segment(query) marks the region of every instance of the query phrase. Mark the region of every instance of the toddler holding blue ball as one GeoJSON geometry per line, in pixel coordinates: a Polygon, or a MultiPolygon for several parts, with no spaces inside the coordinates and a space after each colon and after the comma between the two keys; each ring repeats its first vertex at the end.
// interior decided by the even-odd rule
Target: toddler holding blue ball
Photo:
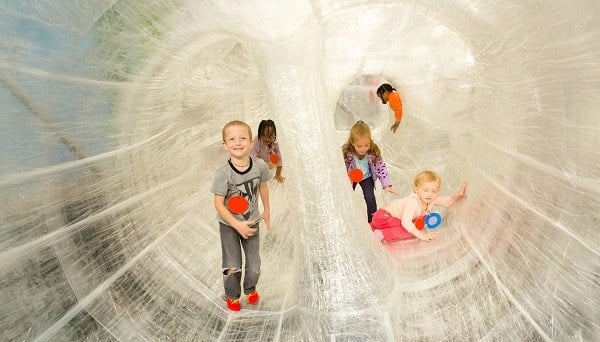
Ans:
{"type": "Polygon", "coordinates": [[[400,199],[396,199],[374,213],[371,223],[371,227],[376,237],[379,241],[384,241],[388,242],[408,239],[415,237],[425,241],[434,241],[438,235],[434,232],[426,232],[422,231],[423,226],[418,228],[415,222],[422,220],[428,215],[433,205],[449,207],[466,195],[467,184],[465,181],[456,193],[450,196],[442,197],[438,197],[438,193],[441,185],[441,178],[434,171],[422,171],[415,176],[414,183],[414,192],[408,196],[400,199]]]}

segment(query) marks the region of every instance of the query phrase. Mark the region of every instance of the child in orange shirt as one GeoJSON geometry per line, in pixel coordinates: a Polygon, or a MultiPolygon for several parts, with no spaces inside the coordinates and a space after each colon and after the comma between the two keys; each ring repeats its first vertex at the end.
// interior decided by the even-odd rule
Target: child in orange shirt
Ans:
{"type": "Polygon", "coordinates": [[[391,130],[395,133],[398,128],[402,118],[403,114],[402,106],[402,102],[399,93],[389,84],[386,83],[379,86],[377,90],[377,95],[381,100],[384,105],[389,102],[389,106],[394,112],[395,123],[391,126],[391,130]]]}

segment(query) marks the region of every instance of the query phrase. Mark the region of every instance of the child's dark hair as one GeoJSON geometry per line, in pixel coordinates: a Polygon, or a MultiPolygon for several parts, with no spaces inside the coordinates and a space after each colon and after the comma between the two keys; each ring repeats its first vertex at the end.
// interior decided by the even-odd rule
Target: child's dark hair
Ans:
{"type": "Polygon", "coordinates": [[[391,92],[395,90],[397,90],[389,84],[385,83],[383,84],[381,84],[378,88],[376,94],[381,97],[381,95],[385,92],[391,92]]]}
{"type": "Polygon", "coordinates": [[[267,120],[261,120],[259,124],[258,131],[258,136],[259,140],[263,135],[265,131],[267,128],[271,128],[273,132],[275,139],[277,135],[276,131],[276,127],[274,121],[270,119],[265,119],[267,120]]]}

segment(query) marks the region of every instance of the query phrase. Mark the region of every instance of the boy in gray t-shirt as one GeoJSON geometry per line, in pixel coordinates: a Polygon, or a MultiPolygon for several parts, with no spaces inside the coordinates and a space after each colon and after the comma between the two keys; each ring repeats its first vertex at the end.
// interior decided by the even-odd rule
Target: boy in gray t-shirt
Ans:
{"type": "Polygon", "coordinates": [[[259,232],[259,222],[261,218],[265,220],[266,229],[270,229],[270,213],[269,192],[267,182],[271,176],[266,164],[261,158],[251,158],[249,154],[252,144],[252,136],[251,129],[245,122],[236,120],[227,123],[223,129],[223,146],[229,153],[229,160],[217,169],[215,173],[211,190],[214,195],[214,203],[220,228],[220,232],[222,255],[222,264],[227,307],[233,311],[240,311],[242,259],[241,251],[243,250],[246,258],[243,289],[249,303],[254,304],[260,299],[256,287],[260,275],[259,232]],[[260,195],[264,211],[260,215],[258,205],[258,195],[260,195]]]}

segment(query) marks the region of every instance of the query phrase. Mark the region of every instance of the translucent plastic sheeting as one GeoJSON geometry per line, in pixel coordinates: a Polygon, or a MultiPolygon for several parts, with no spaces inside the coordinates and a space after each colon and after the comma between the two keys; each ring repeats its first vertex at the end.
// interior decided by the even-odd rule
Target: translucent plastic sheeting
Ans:
{"type": "MultiPolygon", "coordinates": [[[[207,340],[329,341],[458,340],[598,340],[600,336],[600,154],[600,38],[600,9],[597,1],[202,1],[196,0],[162,1],[16,1],[0,0],[0,201],[0,340],[207,340]],[[270,182],[273,226],[269,233],[261,226],[262,273],[259,285],[261,304],[231,314],[224,305],[218,228],[210,190],[213,171],[227,157],[220,144],[222,127],[228,120],[244,119],[256,130],[260,119],[274,118],[283,155],[285,184],[270,182]],[[384,245],[374,240],[367,223],[361,190],[351,191],[340,149],[356,119],[369,123],[390,169],[394,188],[405,195],[412,191],[412,177],[423,168],[437,171],[443,178],[442,194],[451,194],[464,179],[469,182],[468,198],[444,213],[437,243],[410,241],[384,245]],[[373,94],[381,82],[391,82],[403,96],[405,116],[396,135],[389,131],[393,114],[373,94]]],[[[393,199],[377,188],[379,206],[393,199]]]]}

